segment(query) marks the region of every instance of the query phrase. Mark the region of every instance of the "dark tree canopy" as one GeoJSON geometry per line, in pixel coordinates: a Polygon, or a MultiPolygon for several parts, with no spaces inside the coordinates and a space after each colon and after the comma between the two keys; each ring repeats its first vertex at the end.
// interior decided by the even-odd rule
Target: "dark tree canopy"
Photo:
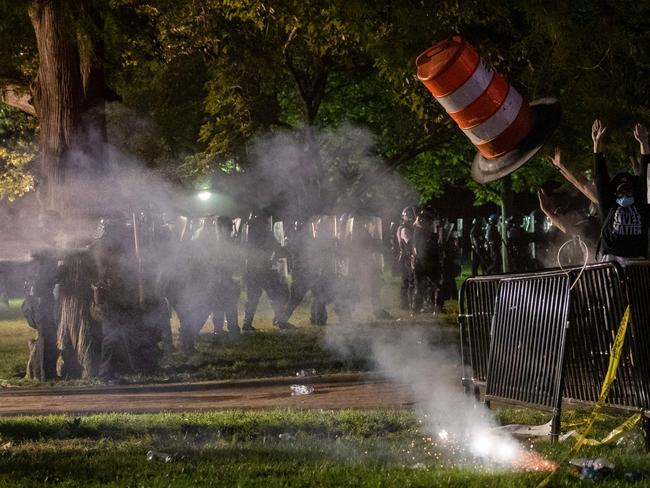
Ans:
{"type": "MultiPolygon", "coordinates": [[[[414,58],[433,42],[454,34],[463,34],[497,70],[530,99],[553,95],[561,100],[564,117],[551,145],[513,177],[515,192],[533,189],[555,172],[545,160],[553,144],[561,147],[569,165],[582,170],[589,166],[589,126],[594,117],[602,117],[611,128],[608,149],[621,167],[628,166],[636,148],[629,133],[633,122],[650,119],[649,3],[629,0],[566,0],[552,3],[485,0],[427,2],[340,0],[330,2],[302,1],[205,0],[189,2],[165,0],[75,1],[73,36],[80,43],[79,55],[94,52],[86,61],[97,61],[107,86],[99,86],[84,100],[115,100],[151,124],[151,137],[129,147],[151,167],[163,168],[166,174],[190,182],[249,169],[255,141],[279,130],[296,131],[305,146],[306,182],[328,199],[328,185],[347,183],[349,192],[372,187],[372,177],[388,167],[410,180],[425,200],[442,193],[447,185],[469,186],[480,200],[498,200],[497,185],[479,186],[469,180],[469,166],[475,151],[415,76],[414,58]],[[317,134],[347,124],[369,128],[375,144],[363,165],[356,156],[346,162],[332,159],[317,134]]],[[[5,1],[0,4],[0,97],[5,103],[30,114],[35,114],[34,81],[39,67],[37,41],[29,15],[37,1],[5,1]]],[[[1,111],[2,126],[18,133],[24,129],[11,112],[1,111]]],[[[125,111],[108,108],[109,128],[118,127],[125,111]]]]}

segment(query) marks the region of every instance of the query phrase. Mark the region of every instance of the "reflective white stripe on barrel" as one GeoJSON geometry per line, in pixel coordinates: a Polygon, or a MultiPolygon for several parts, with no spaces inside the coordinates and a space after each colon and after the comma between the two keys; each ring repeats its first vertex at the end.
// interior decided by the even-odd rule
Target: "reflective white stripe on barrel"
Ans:
{"type": "Polygon", "coordinates": [[[504,102],[494,115],[493,115],[484,122],[476,126],[469,129],[462,129],[466,136],[476,145],[484,144],[496,138],[510,126],[516,118],[522,106],[523,100],[521,95],[511,86],[504,102]]]}
{"type": "Polygon", "coordinates": [[[448,113],[452,113],[461,111],[481,96],[489,86],[495,74],[493,70],[489,68],[485,62],[481,60],[471,77],[461,86],[453,92],[443,97],[436,97],[436,99],[444,108],[448,113]]]}

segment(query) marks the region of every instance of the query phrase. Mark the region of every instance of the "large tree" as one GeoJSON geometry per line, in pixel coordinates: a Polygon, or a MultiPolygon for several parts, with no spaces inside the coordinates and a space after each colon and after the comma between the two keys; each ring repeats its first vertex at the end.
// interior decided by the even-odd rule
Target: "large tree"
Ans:
{"type": "MultiPolygon", "coordinates": [[[[107,92],[103,67],[103,30],[102,5],[91,0],[34,0],[30,2],[17,2],[10,8],[4,5],[5,13],[10,11],[22,26],[28,18],[33,26],[33,42],[22,33],[23,47],[16,43],[13,48],[24,49],[17,53],[18,62],[11,68],[24,79],[4,77],[3,101],[38,118],[39,135],[38,154],[39,165],[37,190],[42,211],[55,211],[66,217],[76,216],[87,210],[89,201],[85,196],[99,197],[99,192],[91,189],[105,161],[106,126],[104,105],[107,92]],[[35,71],[24,68],[33,60],[21,60],[33,45],[35,71]],[[83,194],[78,192],[84,186],[83,194]]],[[[61,315],[59,331],[60,347],[64,350],[65,375],[94,375],[92,323],[89,314],[90,277],[86,265],[87,256],[81,253],[68,258],[61,294],[61,315]]]]}

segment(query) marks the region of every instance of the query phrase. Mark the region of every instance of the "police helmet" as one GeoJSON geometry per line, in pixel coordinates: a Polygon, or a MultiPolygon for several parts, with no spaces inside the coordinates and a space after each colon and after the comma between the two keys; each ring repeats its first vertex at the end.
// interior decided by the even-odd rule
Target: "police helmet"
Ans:
{"type": "Polygon", "coordinates": [[[417,216],[417,212],[415,207],[411,206],[406,206],[402,211],[402,220],[405,222],[414,222],[417,216]]]}

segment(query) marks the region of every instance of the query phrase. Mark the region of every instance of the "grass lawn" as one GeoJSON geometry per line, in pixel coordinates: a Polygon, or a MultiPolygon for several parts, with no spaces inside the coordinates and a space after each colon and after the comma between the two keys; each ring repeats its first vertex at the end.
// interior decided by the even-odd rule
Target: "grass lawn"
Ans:
{"type": "Polygon", "coordinates": [[[13,384],[20,383],[25,374],[27,361],[29,356],[28,345],[28,340],[34,338],[36,335],[35,331],[28,326],[24,318],[20,309],[21,300],[11,300],[9,310],[4,309],[0,310],[0,387],[4,384],[13,384]]]}
{"type": "MultiPolygon", "coordinates": [[[[520,472],[481,465],[475,461],[461,461],[455,454],[426,441],[414,414],[407,411],[235,411],[211,413],[136,415],[109,414],[84,417],[77,423],[69,416],[0,418],[0,474],[0,486],[120,487],[263,486],[324,486],[341,487],[364,486],[453,486],[500,487],[535,486],[545,475],[538,472],[520,472]],[[148,462],[145,455],[149,450],[171,455],[171,463],[158,458],[148,462]]],[[[601,486],[627,486],[625,473],[636,470],[650,471],[650,459],[638,441],[623,447],[584,448],[581,457],[605,457],[616,464],[615,473],[601,486]]],[[[545,440],[528,440],[524,442],[551,460],[559,461],[572,445],[571,440],[554,446],[545,440]]],[[[504,421],[546,421],[545,415],[516,409],[502,409],[497,414],[504,421]]],[[[593,482],[579,480],[566,465],[561,465],[550,486],[578,486],[593,482]]],[[[603,432],[618,421],[616,417],[604,416],[598,427],[603,432]]],[[[568,420],[574,420],[583,414],[571,412],[568,420]]],[[[631,438],[638,439],[641,433],[634,431],[631,438]]]]}

